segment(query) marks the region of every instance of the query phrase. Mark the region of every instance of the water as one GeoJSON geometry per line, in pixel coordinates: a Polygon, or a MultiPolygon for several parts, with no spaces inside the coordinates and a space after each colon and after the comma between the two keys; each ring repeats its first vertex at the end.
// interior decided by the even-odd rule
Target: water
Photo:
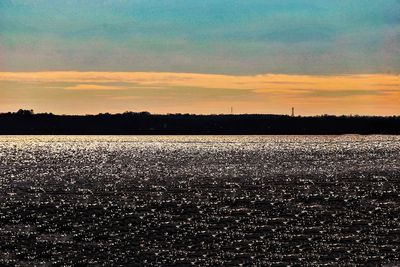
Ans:
{"type": "Polygon", "coordinates": [[[0,265],[47,265],[51,264],[118,265],[146,264],[151,265],[285,265],[289,264],[310,265],[324,264],[357,265],[399,264],[400,246],[400,137],[389,136],[132,136],[4,136],[0,138],[0,265]]]}

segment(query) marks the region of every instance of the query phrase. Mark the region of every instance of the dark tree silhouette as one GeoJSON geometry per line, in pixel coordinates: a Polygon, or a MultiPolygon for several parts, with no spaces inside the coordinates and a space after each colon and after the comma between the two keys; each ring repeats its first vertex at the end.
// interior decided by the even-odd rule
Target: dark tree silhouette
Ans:
{"type": "Polygon", "coordinates": [[[104,114],[79,116],[75,115],[55,115],[47,113],[34,114],[33,110],[19,110],[18,112],[0,114],[0,134],[400,134],[400,117],[396,116],[388,117],[366,116],[332,116],[328,115],[309,117],[278,115],[245,114],[241,115],[200,115],[180,114],[154,115],[147,112],[126,112],[122,114],[104,114]]]}
{"type": "Polygon", "coordinates": [[[16,114],[21,115],[34,115],[34,111],[31,109],[32,110],[27,110],[19,109],[16,114]]]}

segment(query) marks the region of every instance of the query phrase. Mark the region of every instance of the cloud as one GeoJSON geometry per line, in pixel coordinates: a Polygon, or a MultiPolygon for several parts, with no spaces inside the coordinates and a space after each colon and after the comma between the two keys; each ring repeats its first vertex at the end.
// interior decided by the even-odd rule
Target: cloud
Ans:
{"type": "Polygon", "coordinates": [[[74,86],[66,87],[69,90],[122,90],[131,86],[167,88],[190,87],[213,89],[250,90],[261,93],[265,93],[277,91],[297,93],[306,90],[334,91],[381,90],[389,90],[387,89],[399,90],[400,82],[400,75],[370,74],[344,75],[297,75],[275,74],[251,75],[223,75],[191,73],[146,72],[0,72],[0,81],[7,82],[34,83],[78,83],[74,86]],[[126,85],[109,85],[109,83],[122,83],[126,85]]]}
{"type": "Polygon", "coordinates": [[[100,91],[119,90],[123,90],[127,89],[121,86],[113,86],[105,85],[87,84],[78,84],[76,85],[63,88],[66,90],[87,90],[100,91]]]}
{"type": "Polygon", "coordinates": [[[375,96],[388,92],[385,90],[343,90],[339,91],[331,90],[327,90],[323,91],[319,90],[313,90],[308,92],[303,96],[311,96],[324,98],[340,98],[344,97],[363,96],[367,96],[372,95],[370,96],[375,96]]]}
{"type": "Polygon", "coordinates": [[[75,113],[122,112],[126,110],[147,110],[154,113],[188,112],[193,113],[220,113],[229,112],[231,106],[239,113],[288,113],[293,106],[299,114],[372,114],[391,115],[400,113],[400,76],[392,74],[323,75],[298,75],[276,74],[248,75],[224,75],[193,73],[149,72],[64,72],[0,72],[0,111],[18,110],[20,108],[31,108],[37,111],[61,113],[75,113]]]}

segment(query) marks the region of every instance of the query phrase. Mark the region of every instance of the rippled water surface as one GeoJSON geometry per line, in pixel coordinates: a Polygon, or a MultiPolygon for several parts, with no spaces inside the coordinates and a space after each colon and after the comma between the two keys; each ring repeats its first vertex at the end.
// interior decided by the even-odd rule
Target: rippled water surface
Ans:
{"type": "Polygon", "coordinates": [[[0,265],[82,264],[87,265],[217,265],[320,264],[359,265],[400,264],[400,137],[388,136],[137,136],[1,136],[0,141],[0,265]]]}

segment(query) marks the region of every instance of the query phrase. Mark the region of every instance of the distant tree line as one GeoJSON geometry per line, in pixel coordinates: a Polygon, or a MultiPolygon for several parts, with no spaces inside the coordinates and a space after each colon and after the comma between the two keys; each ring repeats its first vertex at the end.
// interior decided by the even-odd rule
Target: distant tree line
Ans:
{"type": "Polygon", "coordinates": [[[127,112],[120,114],[114,114],[104,113],[96,115],[56,115],[49,113],[36,114],[31,110],[21,110],[14,113],[6,113],[0,114],[0,134],[400,134],[400,116],[387,117],[371,116],[333,116],[329,115],[302,117],[298,116],[254,114],[230,115],[207,115],[177,114],[157,115],[146,112],[127,112]]]}

